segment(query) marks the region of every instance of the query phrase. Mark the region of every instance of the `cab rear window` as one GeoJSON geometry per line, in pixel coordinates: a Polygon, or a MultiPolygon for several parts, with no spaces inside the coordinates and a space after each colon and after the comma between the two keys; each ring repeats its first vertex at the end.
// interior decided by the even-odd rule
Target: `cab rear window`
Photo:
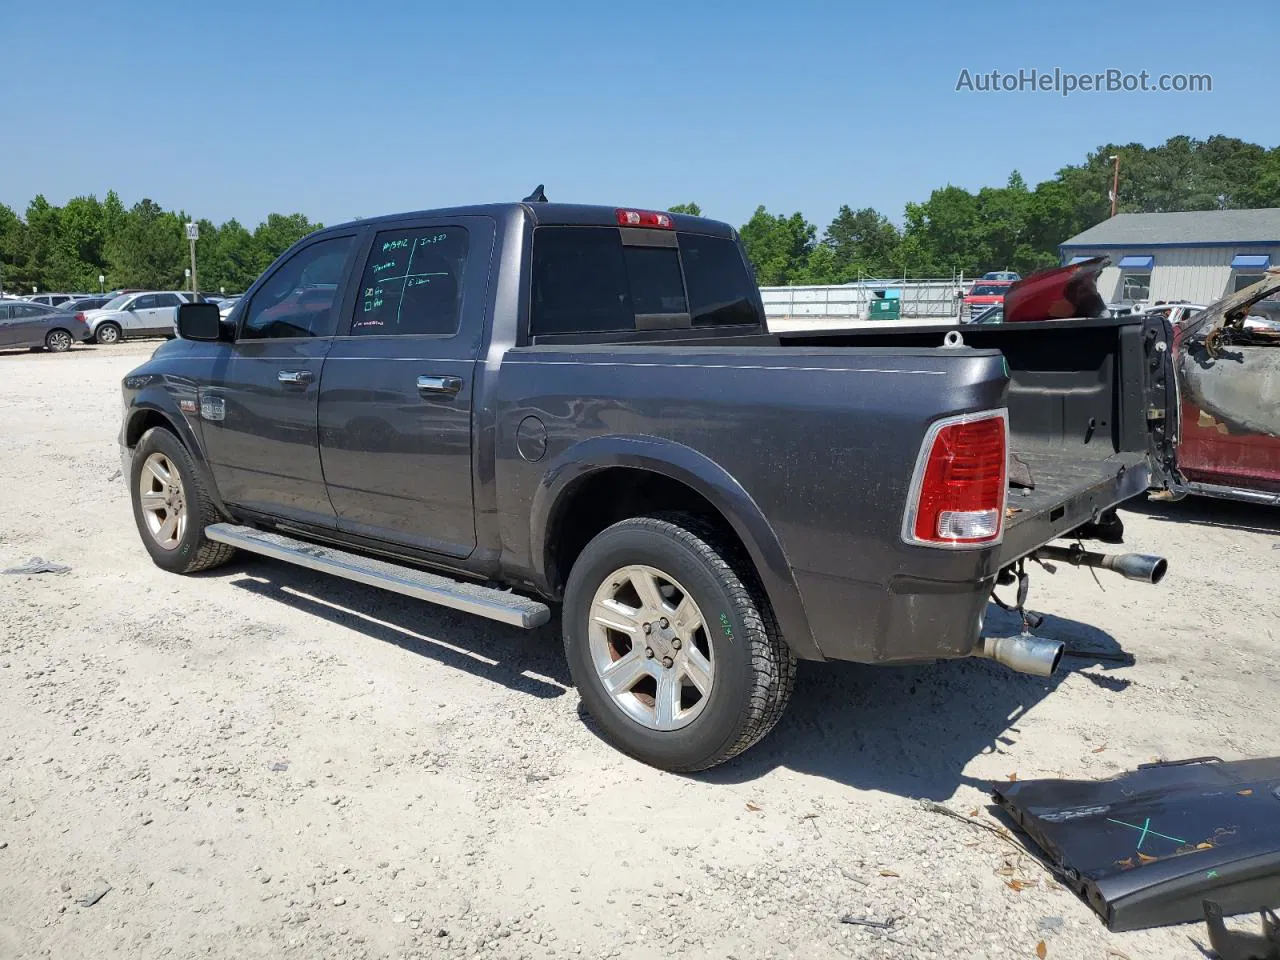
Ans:
{"type": "Polygon", "coordinates": [[[756,302],[756,289],[737,245],[733,240],[683,232],[676,235],[677,246],[624,245],[620,229],[608,227],[547,226],[535,230],[532,267],[531,310],[531,334],[540,335],[621,332],[636,330],[763,323],[756,302]]]}

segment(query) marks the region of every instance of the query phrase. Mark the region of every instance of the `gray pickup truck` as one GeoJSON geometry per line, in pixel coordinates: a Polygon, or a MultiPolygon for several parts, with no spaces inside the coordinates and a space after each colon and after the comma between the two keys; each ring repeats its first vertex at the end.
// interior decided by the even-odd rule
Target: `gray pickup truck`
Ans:
{"type": "Polygon", "coordinates": [[[246,550],[530,629],[559,612],[570,671],[585,706],[618,749],[668,771],[702,770],[740,754],[773,728],[791,693],[798,659],[890,664],[982,655],[1042,676],[1056,668],[1062,644],[1035,636],[983,637],[984,613],[998,583],[1025,585],[1024,560],[1049,558],[1106,566],[1154,583],[1165,571],[1163,559],[1085,552],[1079,538],[1120,541],[1115,505],[1163,482],[1174,404],[1166,325],[1159,319],[1085,319],[984,327],[896,328],[772,335],[739,238],[728,225],[697,217],[609,207],[522,202],[401,214],[328,228],[300,240],[258,279],[226,319],[207,303],[180,307],[179,336],[126,376],[120,442],[138,530],[154,562],[177,574],[209,569],[246,550]]]}

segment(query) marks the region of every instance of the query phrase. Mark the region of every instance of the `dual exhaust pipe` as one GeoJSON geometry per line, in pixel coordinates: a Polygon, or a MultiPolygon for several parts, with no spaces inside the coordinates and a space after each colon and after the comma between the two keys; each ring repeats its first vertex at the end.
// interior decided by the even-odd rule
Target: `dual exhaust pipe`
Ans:
{"type": "MultiPolygon", "coordinates": [[[[970,656],[993,660],[1015,671],[1041,677],[1050,677],[1059,665],[1065,650],[1065,643],[1024,633],[1016,636],[1000,637],[980,636],[970,656]]],[[[1088,552],[1078,545],[1067,547],[1046,546],[1038,549],[1032,556],[1040,560],[1052,560],[1113,571],[1130,580],[1151,584],[1159,583],[1167,572],[1168,563],[1164,557],[1138,554],[1103,554],[1088,552]]]]}
{"type": "Polygon", "coordinates": [[[1103,554],[1086,551],[1079,544],[1067,547],[1047,546],[1039,548],[1032,556],[1036,559],[1064,562],[1077,566],[1084,566],[1113,571],[1130,580],[1156,585],[1164,578],[1168,567],[1167,560],[1162,557],[1132,553],[1128,554],[1103,554]]]}

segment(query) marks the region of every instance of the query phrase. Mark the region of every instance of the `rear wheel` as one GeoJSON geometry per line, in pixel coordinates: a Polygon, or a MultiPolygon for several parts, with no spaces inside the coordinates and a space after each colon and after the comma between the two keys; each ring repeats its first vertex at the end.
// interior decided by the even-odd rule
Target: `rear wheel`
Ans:
{"type": "Polygon", "coordinates": [[[163,428],[152,428],[143,435],[134,451],[130,480],[135,520],[144,545],[156,564],[169,572],[188,574],[221,565],[234,557],[235,548],[206,539],[204,528],[218,521],[218,513],[202,482],[189,452],[172,432],[163,428]]]}
{"type": "Polygon", "coordinates": [[[110,321],[106,321],[99,325],[95,334],[95,339],[97,343],[107,345],[115,344],[122,339],[122,331],[119,325],[110,321]]]}
{"type": "Polygon", "coordinates": [[[65,352],[71,348],[73,341],[71,334],[67,331],[62,329],[56,329],[51,331],[46,335],[45,342],[46,349],[51,352],[65,352]]]}
{"type": "Polygon", "coordinates": [[[572,568],[564,597],[564,639],[570,670],[584,704],[614,746],[650,765],[678,773],[707,769],[736,756],[763,738],[780,718],[794,683],[795,661],[780,634],[770,608],[751,571],[719,532],[688,515],[673,514],[629,519],[609,527],[588,544],[572,568]]]}

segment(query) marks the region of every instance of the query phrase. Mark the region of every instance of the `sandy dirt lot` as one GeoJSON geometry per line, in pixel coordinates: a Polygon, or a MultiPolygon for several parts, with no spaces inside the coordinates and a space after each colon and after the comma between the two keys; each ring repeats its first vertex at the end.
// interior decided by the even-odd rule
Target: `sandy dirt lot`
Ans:
{"type": "Polygon", "coordinates": [[[210,574],[183,579],[155,569],[138,541],[116,452],[121,377],[154,349],[154,343],[75,349],[70,355],[0,353],[0,570],[37,556],[71,566],[67,573],[0,578],[0,958],[736,957],[1019,958],[1107,958],[1197,958],[1202,926],[1110,935],[1082,903],[999,838],[920,807],[922,797],[989,821],[989,782],[1043,776],[1104,777],[1152,759],[1216,754],[1228,759],[1280,753],[1278,513],[1220,503],[1138,504],[1125,514],[1130,548],[1169,556],[1171,573],[1154,589],[1072,568],[1034,579],[1030,606],[1051,615],[1042,632],[1104,654],[1132,653],[1134,665],[1076,656],[1052,682],[1023,677],[982,661],[907,668],[805,665],[788,714],[770,738],[736,762],[703,776],[671,776],[639,765],[608,748],[581,714],[552,628],[531,635],[266,560],[243,558],[210,574]],[[895,922],[889,933],[841,923],[848,915],[895,922]]]}

